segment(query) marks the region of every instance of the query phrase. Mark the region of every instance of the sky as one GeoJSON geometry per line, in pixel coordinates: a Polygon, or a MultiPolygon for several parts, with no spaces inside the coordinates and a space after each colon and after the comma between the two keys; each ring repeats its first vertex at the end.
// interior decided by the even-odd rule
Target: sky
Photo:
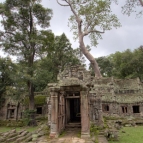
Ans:
{"type": "MultiPolygon", "coordinates": [[[[91,53],[92,53],[94,57],[106,56],[117,51],[121,51],[121,52],[127,49],[132,49],[132,50],[139,47],[141,45],[143,45],[143,18],[136,18],[136,14],[134,12],[130,17],[121,13],[121,6],[125,5],[123,1],[117,5],[112,6],[112,10],[117,16],[119,20],[122,25],[123,26],[117,29],[113,28],[113,29],[104,33],[103,36],[102,40],[99,40],[98,43],[97,47],[90,47],[92,48],[91,53]]],[[[66,34],[73,46],[73,48],[77,48],[79,45],[78,41],[74,41],[72,32],[70,31],[70,27],[68,27],[68,19],[71,13],[69,7],[63,7],[57,4],[56,0],[42,0],[42,4],[46,7],[51,8],[53,11],[53,17],[51,21],[51,27],[50,27],[55,34],[58,35],[62,34],[63,32],[66,34]]],[[[86,44],[90,44],[88,39],[86,38],[85,42],[86,44]]]]}
{"type": "MultiPolygon", "coordinates": [[[[107,31],[103,34],[102,38],[103,39],[98,41],[99,44],[95,47],[91,47],[91,54],[96,58],[102,56],[106,56],[117,51],[125,51],[126,49],[130,49],[132,50],[137,48],[142,45],[143,45],[143,17],[139,18],[136,18],[136,16],[133,12],[129,18],[127,15],[123,15],[121,12],[121,6],[123,6],[124,2],[123,0],[117,5],[113,4],[112,9],[113,13],[116,14],[119,20],[122,25],[121,27],[117,29],[113,28],[112,30],[108,31],[107,31]]],[[[72,44],[73,49],[74,48],[77,48],[79,45],[78,40],[76,41],[73,40],[73,34],[70,30],[70,27],[68,27],[68,19],[71,14],[70,8],[68,7],[63,7],[57,4],[56,0],[42,0],[42,3],[44,7],[51,8],[53,11],[53,16],[50,23],[51,23],[50,29],[52,30],[55,35],[60,35],[64,32],[72,44]]],[[[85,44],[90,44],[89,40],[87,37],[85,40],[85,44]]],[[[5,0],[0,0],[0,2],[3,2],[5,0]]]]}

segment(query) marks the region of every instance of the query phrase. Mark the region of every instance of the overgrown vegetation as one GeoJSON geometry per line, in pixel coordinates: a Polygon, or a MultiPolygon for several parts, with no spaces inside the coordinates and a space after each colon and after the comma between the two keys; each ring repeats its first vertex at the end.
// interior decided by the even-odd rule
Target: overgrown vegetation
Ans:
{"type": "MultiPolygon", "coordinates": [[[[41,106],[45,104],[46,104],[46,98],[47,96],[42,95],[38,95],[34,97],[34,101],[36,106],[41,106]]],[[[29,98],[27,96],[24,100],[24,105],[27,106],[29,105],[29,98]]]]}
{"type": "MultiPolygon", "coordinates": [[[[125,78],[134,78],[139,77],[142,81],[143,79],[143,63],[141,62],[143,55],[143,47],[140,47],[132,51],[129,49],[126,50],[121,52],[117,51],[116,53],[111,54],[107,56],[103,56],[96,59],[100,68],[101,73],[103,77],[112,77],[124,79],[125,78]]],[[[92,72],[93,74],[93,71],[92,72]]]]}
{"type": "Polygon", "coordinates": [[[97,136],[99,132],[99,128],[92,123],[91,123],[90,127],[90,131],[91,137],[94,137],[94,142],[97,143],[98,143],[98,137],[97,136]]]}

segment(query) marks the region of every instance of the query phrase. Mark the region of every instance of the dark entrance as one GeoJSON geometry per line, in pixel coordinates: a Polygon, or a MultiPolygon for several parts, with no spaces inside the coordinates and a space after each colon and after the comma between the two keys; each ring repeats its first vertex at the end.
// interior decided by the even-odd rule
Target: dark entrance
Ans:
{"type": "Polygon", "coordinates": [[[76,99],[70,99],[70,121],[73,122],[80,122],[81,120],[81,119],[80,115],[81,117],[80,112],[80,99],[78,98],[74,98],[76,99]]]}
{"type": "Polygon", "coordinates": [[[139,106],[133,106],[133,113],[140,113],[139,106]]]}
{"type": "Polygon", "coordinates": [[[66,104],[65,108],[66,114],[66,127],[81,127],[81,114],[80,110],[81,112],[80,105],[81,107],[80,102],[80,94],[81,93],[77,92],[72,93],[74,92],[68,92],[68,95],[66,97],[66,104]]]}
{"type": "Polygon", "coordinates": [[[37,112],[35,113],[39,114],[42,114],[42,107],[37,107],[37,112]]]}

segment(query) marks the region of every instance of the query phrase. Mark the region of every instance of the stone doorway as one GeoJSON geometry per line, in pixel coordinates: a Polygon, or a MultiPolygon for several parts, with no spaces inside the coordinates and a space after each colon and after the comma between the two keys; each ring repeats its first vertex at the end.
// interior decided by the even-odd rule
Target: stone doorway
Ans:
{"type": "Polygon", "coordinates": [[[69,108],[70,106],[70,122],[80,122],[81,121],[81,117],[80,114],[81,116],[80,109],[80,99],[78,98],[74,98],[76,99],[70,99],[70,103],[69,101],[70,105],[69,108]]]}
{"type": "Polygon", "coordinates": [[[15,109],[8,109],[8,112],[7,119],[14,119],[14,117],[15,109]]]}
{"type": "Polygon", "coordinates": [[[80,92],[72,91],[68,91],[67,90],[65,99],[66,103],[65,110],[66,114],[65,112],[66,118],[66,128],[71,127],[81,127],[81,109],[80,105],[81,107],[80,100],[80,92]]]}

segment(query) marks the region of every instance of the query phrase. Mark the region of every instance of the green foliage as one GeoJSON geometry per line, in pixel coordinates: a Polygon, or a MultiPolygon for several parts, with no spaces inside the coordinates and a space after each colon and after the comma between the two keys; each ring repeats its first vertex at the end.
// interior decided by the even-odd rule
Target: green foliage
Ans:
{"type": "Polygon", "coordinates": [[[142,60],[143,54],[143,50],[141,46],[140,48],[138,48],[133,51],[132,51],[128,49],[122,52],[117,52],[108,56],[104,57],[100,57],[96,59],[99,65],[100,69],[101,72],[104,77],[109,77],[113,76],[117,78],[123,78],[121,79],[128,78],[134,78],[139,77],[142,81],[143,79],[143,63],[141,62],[142,60]]]}
{"type": "Polygon", "coordinates": [[[96,46],[98,44],[97,40],[102,38],[102,33],[107,30],[111,30],[112,26],[116,28],[120,26],[120,24],[115,14],[112,14],[112,12],[110,6],[112,1],[108,0],[92,0],[88,1],[80,0],[76,0],[71,4],[73,8],[75,13],[73,13],[69,19],[69,25],[71,26],[71,30],[73,30],[73,33],[76,39],[78,36],[78,25],[76,19],[77,21],[75,14],[76,13],[82,21],[82,29],[84,34],[85,32],[85,35],[89,35],[89,36],[91,43],[92,46],[96,46]]]}
{"type": "Polygon", "coordinates": [[[14,120],[0,120],[0,127],[5,127],[3,126],[8,127],[23,127],[24,126],[24,122],[22,120],[18,121],[14,120]]]}
{"type": "Polygon", "coordinates": [[[17,126],[13,127],[6,127],[2,126],[1,128],[0,126],[0,133],[2,133],[10,131],[13,129],[16,129],[17,132],[22,130],[25,129],[26,131],[33,132],[39,128],[37,127],[26,127],[28,126],[24,127],[15,127],[17,126]]]}
{"type": "Polygon", "coordinates": [[[52,82],[58,81],[57,80],[57,74],[58,74],[60,69],[63,70],[66,65],[72,65],[81,64],[81,62],[76,55],[75,51],[73,49],[69,40],[64,33],[62,35],[54,37],[54,41],[51,46],[51,50],[47,55],[47,56],[42,58],[42,60],[37,61],[35,64],[36,68],[34,72],[34,76],[35,78],[34,83],[34,87],[36,92],[44,90],[47,85],[47,83],[52,82]]]}
{"type": "MultiPolygon", "coordinates": [[[[46,104],[46,98],[47,96],[42,95],[38,95],[34,97],[34,101],[36,106],[41,106],[45,104],[46,104]]],[[[24,101],[24,105],[27,106],[29,105],[29,98],[27,97],[25,97],[24,101]]]]}
{"type": "MultiPolygon", "coordinates": [[[[34,102],[33,104],[34,96],[34,81],[35,81],[34,77],[35,63],[34,65],[35,60],[43,54],[48,53],[50,50],[50,43],[52,43],[54,37],[53,33],[50,30],[46,29],[50,26],[49,22],[51,18],[52,14],[52,10],[47,8],[45,8],[41,5],[39,0],[6,0],[5,2],[0,4],[0,14],[2,18],[0,20],[3,30],[0,31],[0,44],[1,48],[9,54],[12,55],[16,56],[20,66],[19,67],[19,73],[21,81],[26,83],[24,84],[28,87],[26,89],[24,85],[24,88],[28,91],[30,99],[30,104],[29,108],[34,109],[34,102]]],[[[21,88],[18,89],[22,89],[22,86],[21,88]]]]}
{"type": "Polygon", "coordinates": [[[63,137],[66,133],[65,130],[61,132],[59,136],[59,138],[63,137]]]}
{"type": "Polygon", "coordinates": [[[99,131],[97,126],[94,125],[96,124],[91,123],[90,128],[90,133],[91,137],[94,137],[95,138],[94,143],[98,143],[98,135],[99,131]]]}
{"type": "MultiPolygon", "coordinates": [[[[111,77],[112,76],[113,64],[110,59],[109,57],[104,57],[106,56],[102,57],[96,58],[96,60],[100,69],[100,71],[103,77],[111,77]]],[[[91,66],[90,64],[90,69],[92,73],[93,76],[94,74],[94,73],[91,67],[91,66]]]]}
{"type": "Polygon", "coordinates": [[[13,78],[16,71],[16,67],[14,63],[13,64],[10,58],[0,58],[0,101],[2,97],[2,95],[4,99],[4,96],[3,95],[6,95],[7,89],[8,88],[14,85],[14,78],[13,78]]]}
{"type": "Polygon", "coordinates": [[[23,119],[22,119],[25,126],[28,126],[31,120],[31,115],[36,113],[35,112],[34,110],[28,110],[28,109],[24,111],[23,114],[23,119]]]}

